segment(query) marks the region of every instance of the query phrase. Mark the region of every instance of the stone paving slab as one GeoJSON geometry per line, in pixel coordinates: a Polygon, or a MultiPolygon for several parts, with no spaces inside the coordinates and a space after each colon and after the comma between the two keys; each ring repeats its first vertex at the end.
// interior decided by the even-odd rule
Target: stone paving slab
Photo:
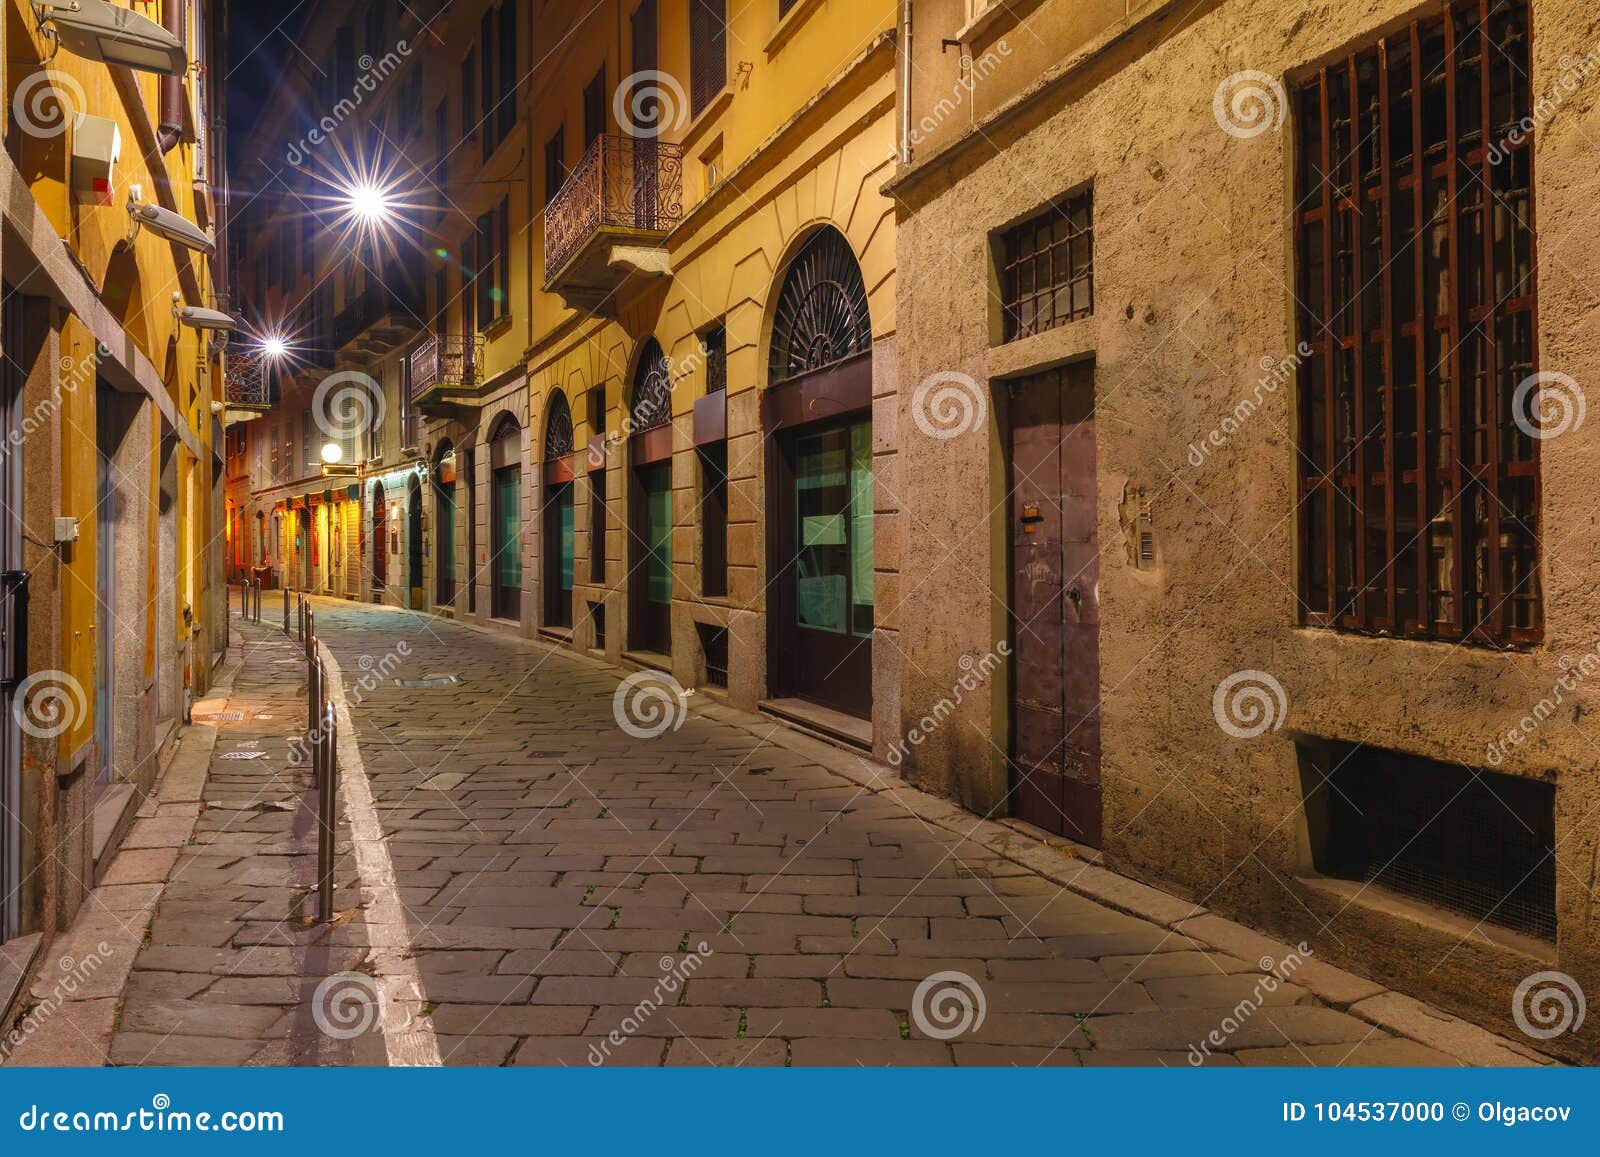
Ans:
{"type": "Polygon", "coordinates": [[[1269,973],[1293,948],[1046,844],[1011,823],[990,823],[906,785],[888,768],[704,696],[693,696],[680,726],[641,739],[619,728],[612,697],[621,674],[584,656],[394,608],[319,601],[319,631],[343,668],[360,761],[393,862],[413,955],[443,1063],[542,1065],[936,1064],[1035,1065],[1429,1064],[1538,1055],[1486,1033],[1454,1042],[1372,982],[1312,960],[1288,980],[1269,973]],[[393,680],[457,673],[461,682],[440,687],[398,687],[393,680]]]}

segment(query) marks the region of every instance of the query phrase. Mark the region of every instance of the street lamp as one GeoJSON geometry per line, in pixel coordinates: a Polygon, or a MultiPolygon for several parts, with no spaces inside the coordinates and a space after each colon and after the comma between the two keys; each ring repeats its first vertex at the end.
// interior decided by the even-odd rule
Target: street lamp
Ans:
{"type": "Polygon", "coordinates": [[[393,211],[388,190],[375,183],[365,182],[352,186],[347,195],[347,210],[355,219],[363,224],[376,227],[387,222],[393,211]]]}
{"type": "Polygon", "coordinates": [[[342,457],[342,448],[338,443],[331,441],[325,443],[321,450],[321,457],[323,462],[329,465],[335,465],[339,463],[342,457]]]}
{"type": "Polygon", "coordinates": [[[260,345],[261,353],[269,359],[277,360],[286,356],[289,348],[287,340],[279,334],[270,334],[261,339],[260,345]]]}

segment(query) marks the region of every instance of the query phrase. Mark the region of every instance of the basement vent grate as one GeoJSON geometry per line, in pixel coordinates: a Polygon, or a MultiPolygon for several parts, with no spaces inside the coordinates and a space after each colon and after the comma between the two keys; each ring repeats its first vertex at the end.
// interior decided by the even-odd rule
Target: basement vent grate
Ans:
{"type": "Polygon", "coordinates": [[[1555,939],[1554,786],[1538,780],[1489,772],[1349,743],[1307,743],[1302,746],[1306,815],[1316,870],[1327,876],[1375,884],[1456,913],[1549,940],[1555,939]]]}

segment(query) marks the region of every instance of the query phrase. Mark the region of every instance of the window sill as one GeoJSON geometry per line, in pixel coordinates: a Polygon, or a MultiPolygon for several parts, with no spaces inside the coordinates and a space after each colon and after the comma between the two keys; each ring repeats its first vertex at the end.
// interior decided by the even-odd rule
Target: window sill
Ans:
{"type": "Polygon", "coordinates": [[[1556,962],[1555,944],[1538,937],[1489,924],[1393,891],[1381,885],[1323,876],[1294,876],[1294,887],[1329,899],[1341,905],[1340,911],[1352,907],[1376,916],[1402,920],[1433,930],[1462,943],[1470,941],[1478,946],[1521,956],[1532,962],[1554,966],[1556,962]]]}
{"type": "Polygon", "coordinates": [[[1016,27],[1035,6],[1036,0],[994,0],[987,9],[972,19],[954,35],[954,39],[965,46],[981,38],[1016,27]]]}
{"type": "Polygon", "coordinates": [[[693,152],[710,127],[732,102],[734,93],[731,84],[725,83],[722,88],[693,119],[687,128],[680,143],[681,147],[685,153],[693,152]]]}
{"type": "Polygon", "coordinates": [[[763,46],[763,52],[769,60],[778,53],[793,35],[799,26],[822,4],[823,0],[798,0],[789,12],[782,16],[772,34],[763,46]]]}

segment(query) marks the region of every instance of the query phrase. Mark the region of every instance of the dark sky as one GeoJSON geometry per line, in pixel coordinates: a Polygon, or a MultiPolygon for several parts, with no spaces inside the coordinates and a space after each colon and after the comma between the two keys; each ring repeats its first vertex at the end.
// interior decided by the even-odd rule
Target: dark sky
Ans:
{"type": "Polygon", "coordinates": [[[237,150],[247,141],[258,114],[290,57],[296,54],[294,44],[309,6],[307,0],[225,0],[229,23],[229,115],[230,165],[235,167],[240,159],[237,150]]]}

